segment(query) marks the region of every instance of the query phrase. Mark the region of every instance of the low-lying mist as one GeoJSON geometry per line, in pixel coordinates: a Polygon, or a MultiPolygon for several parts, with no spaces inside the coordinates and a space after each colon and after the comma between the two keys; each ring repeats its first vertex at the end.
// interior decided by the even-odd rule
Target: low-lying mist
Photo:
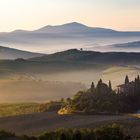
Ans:
{"type": "Polygon", "coordinates": [[[132,42],[140,40],[140,37],[138,36],[124,36],[118,37],[120,36],[114,37],[109,36],[105,37],[86,37],[82,36],[79,38],[66,38],[57,37],[39,38],[30,38],[24,41],[24,40],[19,39],[18,41],[14,39],[12,39],[8,42],[4,41],[5,40],[0,40],[0,44],[3,46],[5,46],[22,50],[27,51],[43,53],[49,54],[52,53],[65,50],[76,48],[82,48],[86,50],[99,51],[105,52],[118,51],[127,51],[127,52],[131,51],[133,52],[140,51],[140,49],[139,48],[135,49],[128,47],[130,48],[117,48],[110,45],[116,44],[132,42]]]}
{"type": "Polygon", "coordinates": [[[126,75],[129,75],[130,80],[137,76],[140,73],[139,68],[123,66],[113,66],[105,69],[97,70],[91,69],[93,70],[79,70],[62,72],[56,73],[58,72],[52,73],[43,73],[32,74],[32,75],[27,73],[15,74],[7,76],[7,75],[0,76],[0,102],[2,103],[27,102],[45,102],[51,100],[57,100],[63,98],[71,97],[77,92],[80,90],[84,90],[90,87],[90,85],[92,81],[96,84],[100,78],[102,78],[104,83],[108,83],[109,80],[111,80],[113,88],[115,89],[117,85],[122,84],[126,75]]]}
{"type": "Polygon", "coordinates": [[[21,80],[23,81],[13,80],[1,80],[0,83],[0,103],[6,103],[23,102],[21,103],[28,102],[46,102],[50,100],[58,100],[62,98],[65,98],[70,97],[75,93],[80,90],[84,90],[85,88],[86,87],[82,84],[81,83],[65,82],[49,81],[29,81],[21,80]]]}

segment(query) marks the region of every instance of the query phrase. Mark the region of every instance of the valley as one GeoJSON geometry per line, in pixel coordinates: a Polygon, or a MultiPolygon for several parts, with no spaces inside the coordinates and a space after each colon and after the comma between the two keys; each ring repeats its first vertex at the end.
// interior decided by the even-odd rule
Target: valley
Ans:
{"type": "Polygon", "coordinates": [[[13,103],[22,102],[43,102],[51,100],[55,100],[63,98],[72,97],[77,91],[89,88],[91,82],[94,81],[96,85],[100,77],[104,82],[108,83],[109,79],[111,79],[113,88],[116,89],[116,86],[124,82],[124,77],[127,75],[132,79],[139,74],[139,67],[140,57],[139,53],[104,53],[88,51],[82,51],[74,49],[48,55],[44,55],[41,57],[37,57],[29,59],[2,60],[0,60],[0,102],[5,103],[9,102],[13,103]]]}

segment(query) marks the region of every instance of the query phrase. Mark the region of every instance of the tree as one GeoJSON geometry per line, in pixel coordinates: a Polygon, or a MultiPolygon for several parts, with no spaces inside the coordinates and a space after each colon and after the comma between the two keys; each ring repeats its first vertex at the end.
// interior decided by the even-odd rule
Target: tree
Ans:
{"type": "Polygon", "coordinates": [[[66,103],[71,104],[71,100],[72,102],[71,98],[67,98],[66,101],[66,103]]]}
{"type": "Polygon", "coordinates": [[[64,98],[61,98],[60,102],[63,103],[64,103],[64,98]]]}
{"type": "Polygon", "coordinates": [[[66,133],[62,133],[60,136],[60,140],[67,140],[67,138],[65,134],[66,133]]]}
{"type": "Polygon", "coordinates": [[[101,78],[98,82],[96,89],[96,93],[100,93],[101,90],[102,80],[101,78]]]}
{"type": "Polygon", "coordinates": [[[94,92],[95,88],[94,82],[92,82],[91,87],[91,92],[94,92]]]}
{"type": "Polygon", "coordinates": [[[82,138],[81,132],[77,130],[74,132],[74,134],[72,140],[81,140],[82,138]]]}
{"type": "Polygon", "coordinates": [[[109,90],[113,91],[112,90],[112,85],[110,80],[109,82],[109,90]]]}
{"type": "Polygon", "coordinates": [[[128,84],[129,83],[129,79],[128,75],[126,75],[125,82],[125,84],[128,84]]]}
{"type": "Polygon", "coordinates": [[[102,79],[100,79],[98,83],[101,84],[102,83],[102,79]]]}
{"type": "Polygon", "coordinates": [[[137,79],[139,84],[140,82],[140,78],[138,74],[137,79]]]}
{"type": "Polygon", "coordinates": [[[83,51],[83,48],[80,48],[80,51],[83,51]]]}

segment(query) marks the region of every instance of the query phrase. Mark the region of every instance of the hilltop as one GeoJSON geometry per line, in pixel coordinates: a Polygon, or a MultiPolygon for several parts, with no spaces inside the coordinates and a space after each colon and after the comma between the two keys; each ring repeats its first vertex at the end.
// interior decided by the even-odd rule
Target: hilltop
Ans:
{"type": "Polygon", "coordinates": [[[69,62],[77,62],[91,64],[116,64],[120,65],[127,64],[135,64],[140,62],[140,53],[136,53],[118,52],[100,52],[90,51],[86,51],[75,49],[70,49],[72,50],[68,50],[60,52],[54,53],[55,54],[46,55],[39,57],[28,59],[32,61],[49,62],[53,61],[62,62],[62,61],[69,62]]]}
{"type": "Polygon", "coordinates": [[[7,47],[0,46],[0,59],[15,59],[19,58],[28,59],[29,58],[42,56],[44,54],[30,52],[16,49],[7,47]]]}

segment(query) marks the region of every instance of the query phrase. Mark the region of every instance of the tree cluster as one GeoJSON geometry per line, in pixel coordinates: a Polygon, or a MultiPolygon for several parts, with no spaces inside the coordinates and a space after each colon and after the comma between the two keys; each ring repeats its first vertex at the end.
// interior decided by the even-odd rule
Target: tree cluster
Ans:
{"type": "Polygon", "coordinates": [[[100,127],[102,128],[92,129],[73,129],[69,130],[65,129],[62,129],[55,131],[48,132],[38,137],[34,137],[22,136],[22,140],[131,140],[133,139],[129,136],[126,136],[118,125],[114,124],[112,125],[106,126],[100,127]]]}
{"type": "Polygon", "coordinates": [[[113,91],[111,82],[110,80],[108,84],[103,83],[102,79],[99,80],[96,87],[93,81],[90,88],[86,91],[79,91],[71,100],[67,105],[66,103],[65,109],[75,112],[94,113],[126,113],[137,112],[140,108],[140,80],[139,76],[133,81],[129,82],[129,78],[130,77],[126,76],[125,81],[122,87],[124,87],[124,90],[120,92],[116,91],[118,90],[114,90],[113,91]],[[126,91],[125,89],[126,87],[126,91]]]}

